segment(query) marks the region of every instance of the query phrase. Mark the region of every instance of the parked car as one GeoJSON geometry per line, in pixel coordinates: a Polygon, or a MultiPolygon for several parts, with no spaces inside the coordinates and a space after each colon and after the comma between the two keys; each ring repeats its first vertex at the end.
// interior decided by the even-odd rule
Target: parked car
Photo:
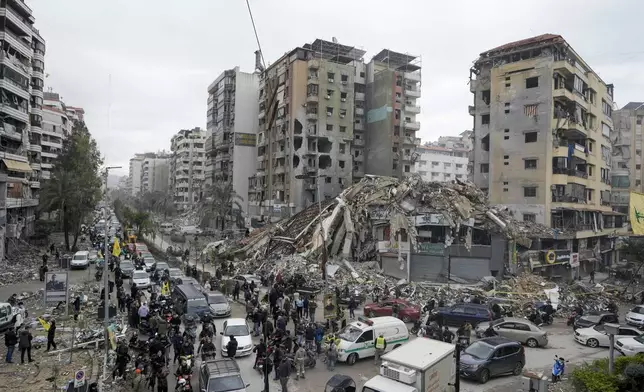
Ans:
{"type": "Polygon", "coordinates": [[[244,274],[246,275],[238,275],[233,278],[234,280],[239,282],[242,286],[246,281],[249,285],[253,280],[254,282],[256,287],[260,287],[261,285],[261,278],[257,276],[249,274],[244,274]]]}
{"type": "Polygon", "coordinates": [[[150,278],[147,272],[140,270],[135,270],[131,278],[131,283],[135,283],[139,289],[150,288],[151,284],[150,278]]]}
{"type": "Polygon", "coordinates": [[[540,347],[545,347],[548,343],[548,339],[547,332],[528,320],[521,318],[508,317],[499,319],[489,322],[483,322],[478,324],[475,330],[476,336],[480,338],[484,336],[485,330],[489,328],[490,324],[492,325],[494,330],[498,335],[524,344],[531,348],[540,347]]]}
{"type": "Polygon", "coordinates": [[[467,321],[474,326],[475,326],[482,322],[487,322],[493,319],[492,313],[487,305],[466,303],[459,303],[450,307],[438,308],[438,314],[443,320],[444,324],[452,326],[460,326],[467,321]]]}
{"type": "Polygon", "coordinates": [[[507,374],[511,374],[517,376],[521,374],[525,364],[525,351],[522,345],[518,342],[502,337],[491,337],[482,339],[474,342],[465,349],[461,355],[460,360],[461,361],[460,372],[461,377],[476,380],[483,384],[487,382],[491,377],[507,374]]]}
{"type": "Polygon", "coordinates": [[[74,254],[74,255],[70,263],[70,269],[86,269],[90,267],[89,252],[87,251],[79,251],[74,254]]]}
{"type": "Polygon", "coordinates": [[[241,318],[233,318],[224,321],[221,341],[220,345],[222,357],[227,357],[226,346],[230,340],[230,336],[235,336],[235,338],[238,342],[238,347],[235,357],[245,356],[251,354],[254,345],[253,345],[250,328],[248,326],[245,319],[241,318]]]}
{"type": "MultiPolygon", "coordinates": [[[[598,347],[610,347],[609,337],[603,324],[600,324],[590,328],[580,328],[575,331],[574,338],[577,342],[593,348],[598,347]]],[[[627,325],[621,325],[619,328],[618,333],[615,337],[615,339],[630,337],[635,337],[644,334],[644,332],[636,327],[627,325]]]]}
{"type": "Polygon", "coordinates": [[[644,306],[639,305],[632,308],[626,315],[625,319],[627,324],[628,324],[640,327],[644,327],[644,306]]]}
{"type": "Polygon", "coordinates": [[[393,316],[393,306],[395,303],[399,305],[398,313],[398,317],[405,322],[417,321],[421,315],[420,307],[411,304],[405,300],[395,298],[376,303],[367,304],[364,308],[364,314],[371,318],[374,317],[389,316],[393,316]]]}
{"type": "Polygon", "coordinates": [[[639,336],[622,338],[616,340],[615,349],[623,355],[628,356],[644,356],[644,335],[639,336]]]}
{"type": "Polygon", "coordinates": [[[183,274],[180,268],[169,268],[169,275],[171,280],[174,280],[183,276],[183,274]]]}
{"type": "Polygon", "coordinates": [[[599,313],[591,313],[585,314],[577,319],[573,325],[574,330],[581,328],[590,328],[596,325],[607,323],[619,323],[618,315],[608,312],[603,312],[599,313]]]}

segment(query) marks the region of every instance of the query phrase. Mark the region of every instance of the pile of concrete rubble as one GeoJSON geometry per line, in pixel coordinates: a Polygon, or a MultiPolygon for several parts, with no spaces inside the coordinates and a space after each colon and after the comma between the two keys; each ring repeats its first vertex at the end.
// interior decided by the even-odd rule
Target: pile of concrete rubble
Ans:
{"type": "MultiPolygon", "coordinates": [[[[335,199],[312,205],[289,219],[255,233],[238,253],[241,257],[262,259],[276,256],[296,254],[321,256],[324,243],[330,259],[335,257],[360,261],[371,260],[375,249],[375,242],[372,236],[372,221],[388,221],[393,236],[404,228],[413,246],[416,241],[415,216],[429,214],[441,214],[452,229],[451,236],[457,236],[461,226],[474,227],[501,234],[529,248],[531,244],[530,238],[552,235],[552,230],[542,225],[516,221],[505,208],[489,206],[484,193],[471,183],[457,181],[452,183],[426,182],[415,175],[402,180],[386,177],[368,176],[358,183],[346,189],[335,199]]],[[[463,240],[467,247],[471,244],[471,229],[463,240]]],[[[444,246],[449,246],[455,239],[448,235],[444,246]]]]}

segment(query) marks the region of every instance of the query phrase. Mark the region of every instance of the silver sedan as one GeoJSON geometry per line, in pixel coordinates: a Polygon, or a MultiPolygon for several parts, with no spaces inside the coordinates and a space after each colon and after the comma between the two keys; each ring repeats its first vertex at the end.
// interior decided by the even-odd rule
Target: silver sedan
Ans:
{"type": "Polygon", "coordinates": [[[488,322],[479,323],[476,328],[476,336],[482,337],[486,329],[488,329],[491,323],[494,330],[498,335],[521,343],[531,348],[547,346],[548,342],[547,332],[528,320],[520,318],[507,317],[488,322]]]}

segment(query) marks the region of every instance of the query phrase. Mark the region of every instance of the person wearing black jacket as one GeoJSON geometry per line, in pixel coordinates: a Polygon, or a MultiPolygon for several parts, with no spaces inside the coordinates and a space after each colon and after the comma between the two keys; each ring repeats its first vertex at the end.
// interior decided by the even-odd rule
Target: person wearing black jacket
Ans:
{"type": "Polygon", "coordinates": [[[263,338],[260,338],[260,342],[253,348],[253,352],[256,353],[256,357],[255,362],[253,368],[255,369],[257,366],[258,360],[263,357],[266,353],[267,351],[267,347],[265,343],[263,338]]]}
{"type": "Polygon", "coordinates": [[[279,377],[281,388],[281,392],[288,392],[287,387],[288,380],[290,376],[291,366],[289,358],[282,361],[282,362],[277,369],[278,374],[279,372],[279,377]]]}
{"type": "Polygon", "coordinates": [[[283,345],[281,345],[277,347],[273,353],[273,360],[275,373],[274,375],[274,379],[275,381],[279,379],[279,367],[284,357],[284,354],[283,345]]]}
{"type": "Polygon", "coordinates": [[[55,351],[57,348],[57,346],[54,340],[55,339],[56,325],[56,321],[52,320],[50,324],[50,326],[47,332],[47,347],[46,351],[49,352],[52,346],[55,351]]]}
{"type": "Polygon", "coordinates": [[[5,334],[5,344],[7,348],[7,352],[5,360],[6,360],[6,363],[13,363],[12,360],[12,356],[15,349],[15,347],[18,342],[18,338],[14,329],[10,328],[5,334]]]}
{"type": "Polygon", "coordinates": [[[233,335],[231,335],[229,341],[226,346],[227,356],[234,359],[235,357],[238,346],[238,342],[237,341],[233,335]]]}
{"type": "Polygon", "coordinates": [[[27,328],[20,332],[19,341],[19,346],[21,353],[21,363],[24,364],[25,351],[28,355],[28,361],[33,362],[31,355],[32,341],[33,337],[30,331],[27,328]]]}

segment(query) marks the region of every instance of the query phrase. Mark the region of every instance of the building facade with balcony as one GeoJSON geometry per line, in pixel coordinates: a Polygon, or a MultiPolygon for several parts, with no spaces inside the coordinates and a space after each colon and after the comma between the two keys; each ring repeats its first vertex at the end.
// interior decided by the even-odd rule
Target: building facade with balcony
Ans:
{"type": "Polygon", "coordinates": [[[145,154],[141,167],[141,193],[156,192],[169,192],[170,170],[170,165],[171,155],[162,153],[156,154],[145,154]]]}
{"type": "Polygon", "coordinates": [[[127,188],[131,196],[138,197],[142,192],[142,186],[141,182],[143,169],[143,162],[145,158],[145,154],[135,154],[135,156],[129,160],[129,171],[126,188],[127,188]]]}
{"type": "Polygon", "coordinates": [[[416,119],[421,110],[417,103],[421,95],[421,61],[419,57],[383,48],[366,66],[366,82],[367,108],[365,141],[366,141],[365,173],[400,178],[413,173],[418,156],[415,150],[419,142],[416,135],[420,128],[420,122],[416,119]]]}
{"type": "Polygon", "coordinates": [[[644,189],[642,185],[644,174],[642,170],[642,145],[644,138],[642,134],[642,123],[644,119],[644,102],[630,102],[622,108],[613,112],[614,129],[612,139],[612,162],[611,181],[612,189],[611,198],[613,210],[625,214],[628,219],[630,197],[629,192],[633,191],[642,193],[644,189]]]}
{"type": "Polygon", "coordinates": [[[198,128],[182,130],[171,138],[171,148],[172,156],[170,160],[170,180],[169,186],[172,191],[175,205],[178,210],[185,210],[196,206],[196,204],[200,199],[205,186],[205,145],[207,132],[198,127],[198,128]]]}
{"type": "MultiPolygon", "coordinates": [[[[470,90],[474,95],[474,104],[468,109],[473,118],[474,145],[471,163],[474,183],[486,191],[491,204],[503,205],[513,212],[516,219],[543,224],[552,228],[552,232],[532,246],[545,247],[540,251],[557,250],[581,254],[584,249],[595,249],[595,244],[605,237],[618,235],[625,231],[622,216],[611,209],[611,150],[613,86],[604,82],[560,35],[545,34],[540,36],[506,44],[482,53],[470,73],[470,90]]],[[[613,263],[613,252],[595,252],[594,257],[582,261],[582,272],[595,268],[594,262],[613,263]]]]}
{"type": "Polygon", "coordinates": [[[34,27],[35,20],[29,7],[22,0],[2,0],[0,4],[0,39],[2,46],[0,53],[0,88],[2,92],[0,99],[0,110],[2,119],[0,127],[0,226],[0,258],[4,258],[5,251],[10,252],[17,243],[15,238],[24,238],[33,234],[36,208],[38,204],[40,184],[40,148],[39,137],[41,130],[43,97],[45,41],[34,27]]]}
{"type": "Polygon", "coordinates": [[[426,181],[440,181],[467,180],[468,176],[468,164],[469,160],[468,151],[463,148],[449,148],[430,144],[416,147],[417,159],[415,163],[415,172],[421,176],[426,181]]]}
{"type": "Polygon", "coordinates": [[[249,178],[256,173],[258,117],[259,109],[257,102],[259,95],[259,74],[242,72],[236,67],[222,72],[208,88],[207,137],[205,145],[206,160],[204,197],[208,197],[207,191],[209,186],[217,181],[226,182],[232,182],[233,191],[243,199],[241,203],[244,214],[248,212],[248,196],[249,178]]]}

